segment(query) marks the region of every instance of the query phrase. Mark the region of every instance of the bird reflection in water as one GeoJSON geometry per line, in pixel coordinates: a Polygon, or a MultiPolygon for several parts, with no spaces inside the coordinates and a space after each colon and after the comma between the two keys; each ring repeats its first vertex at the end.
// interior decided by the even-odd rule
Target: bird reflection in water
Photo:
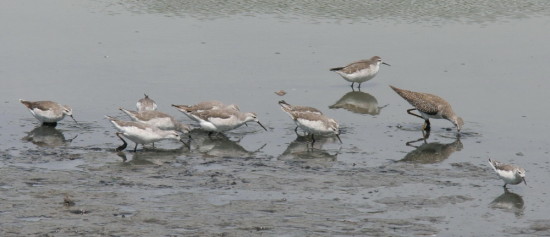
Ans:
{"type": "Polygon", "coordinates": [[[504,189],[504,193],[496,198],[491,202],[489,206],[493,209],[497,209],[506,211],[514,213],[516,217],[520,217],[523,216],[524,210],[524,202],[523,197],[515,193],[509,191],[507,188],[502,188],[504,189]]]}
{"type": "Polygon", "coordinates": [[[458,135],[453,143],[444,144],[437,142],[427,143],[430,133],[423,131],[423,137],[419,139],[412,141],[406,143],[407,146],[415,147],[416,149],[410,152],[402,159],[399,161],[405,162],[409,162],[423,164],[430,164],[442,162],[444,160],[451,156],[450,155],[456,151],[459,151],[463,149],[463,145],[460,140],[458,135]],[[424,143],[419,146],[412,144],[422,141],[424,143]]]}
{"type": "Polygon", "coordinates": [[[307,137],[302,136],[298,136],[295,140],[290,143],[287,148],[278,158],[279,160],[283,160],[291,162],[313,164],[311,163],[320,164],[324,166],[332,164],[332,162],[337,160],[337,157],[339,150],[333,154],[322,148],[324,144],[331,144],[336,142],[336,139],[332,137],[323,137],[323,139],[320,139],[312,146],[307,137]]]}
{"type": "Polygon", "coordinates": [[[168,162],[172,162],[179,156],[189,151],[186,147],[181,147],[176,149],[158,149],[160,148],[152,149],[145,149],[141,152],[135,152],[131,153],[131,159],[127,159],[127,155],[125,152],[119,151],[116,154],[121,158],[124,163],[135,165],[161,165],[168,162]]]}
{"type": "Polygon", "coordinates": [[[363,114],[378,115],[382,108],[386,107],[387,105],[380,107],[378,106],[378,102],[376,98],[371,94],[359,91],[352,91],[347,93],[343,96],[335,103],[328,108],[333,109],[345,109],[349,111],[354,113],[363,114]]]}
{"type": "Polygon", "coordinates": [[[70,139],[66,139],[62,132],[57,129],[53,126],[39,126],[28,132],[26,136],[22,138],[22,140],[31,142],[36,145],[40,147],[56,147],[65,145],[73,141],[78,135],[76,135],[70,139]]]}
{"type": "Polygon", "coordinates": [[[196,130],[192,132],[193,141],[192,139],[192,151],[201,153],[205,157],[218,157],[241,158],[253,158],[255,154],[265,147],[268,144],[264,144],[256,150],[250,151],[244,148],[237,142],[230,140],[226,135],[221,133],[214,136],[208,136],[207,132],[196,130]]]}

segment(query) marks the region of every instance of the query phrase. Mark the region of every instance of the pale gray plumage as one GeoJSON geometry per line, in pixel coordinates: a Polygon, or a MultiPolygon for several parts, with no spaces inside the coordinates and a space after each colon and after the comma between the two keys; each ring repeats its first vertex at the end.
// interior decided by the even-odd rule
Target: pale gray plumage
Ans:
{"type": "Polygon", "coordinates": [[[382,61],[382,59],[378,56],[374,56],[369,59],[361,60],[354,62],[344,67],[339,67],[331,68],[330,71],[334,71],[340,75],[344,79],[352,83],[352,89],[355,82],[359,83],[358,89],[360,88],[362,83],[366,81],[370,80],[376,76],[380,68],[380,64],[384,64],[390,66],[390,65],[382,61]]]}
{"type": "Polygon", "coordinates": [[[157,109],[157,105],[155,101],[151,99],[150,98],[147,94],[144,94],[144,98],[140,99],[136,104],[136,107],[138,111],[153,111],[157,109]]]}
{"type": "Polygon", "coordinates": [[[28,108],[33,116],[37,119],[44,124],[51,124],[55,125],[58,121],[62,120],[65,116],[69,116],[77,123],[72,114],[72,109],[68,106],[64,105],[51,101],[28,101],[20,99],[19,101],[28,108]]]}
{"type": "Polygon", "coordinates": [[[507,184],[511,184],[515,185],[520,183],[523,181],[526,185],[525,174],[526,170],[516,165],[506,164],[502,163],[495,160],[489,159],[489,163],[490,165],[500,178],[505,182],[504,187],[505,187],[505,189],[507,184]]]}

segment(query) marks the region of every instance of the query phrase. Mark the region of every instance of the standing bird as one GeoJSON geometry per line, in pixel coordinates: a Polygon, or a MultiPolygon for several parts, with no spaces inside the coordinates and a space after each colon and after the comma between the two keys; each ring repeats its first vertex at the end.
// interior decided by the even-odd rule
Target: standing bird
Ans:
{"type": "Polygon", "coordinates": [[[448,120],[453,123],[459,132],[464,124],[463,119],[455,114],[450,104],[439,96],[434,95],[426,93],[416,92],[400,89],[390,85],[390,86],[394,91],[411,104],[414,108],[407,110],[407,113],[425,120],[425,122],[423,126],[423,130],[430,131],[430,118],[437,119],[444,119],[448,120]],[[416,110],[420,112],[420,116],[410,111],[416,110]]]}
{"type": "Polygon", "coordinates": [[[173,117],[165,113],[158,111],[142,111],[140,112],[128,110],[122,108],[118,108],[125,113],[134,121],[140,122],[154,126],[162,130],[174,130],[179,131],[183,133],[187,133],[191,130],[189,126],[178,121],[173,117]]]}
{"type": "Polygon", "coordinates": [[[315,108],[307,106],[291,105],[286,102],[287,101],[282,100],[278,102],[281,107],[282,110],[289,115],[291,119],[295,122],[297,126],[294,130],[297,135],[297,130],[299,126],[297,121],[294,118],[294,117],[292,113],[302,112],[300,113],[313,113],[322,115],[323,113],[319,110],[315,108]]]}
{"type": "Polygon", "coordinates": [[[199,112],[194,114],[199,121],[199,125],[200,125],[202,129],[208,131],[210,136],[214,132],[223,132],[231,130],[239,127],[243,125],[247,122],[257,122],[263,129],[267,131],[267,130],[259,121],[255,113],[243,113],[239,111],[232,109],[215,109],[199,112]]]}
{"type": "Polygon", "coordinates": [[[51,101],[27,101],[20,99],[19,101],[28,108],[33,116],[45,125],[56,126],[58,121],[62,120],[67,114],[69,116],[77,123],[72,114],[72,109],[68,106],[59,104],[55,102],[51,101]]]}
{"type": "Polygon", "coordinates": [[[392,65],[383,62],[379,56],[374,56],[371,58],[366,60],[362,60],[354,62],[344,67],[331,68],[330,71],[334,71],[347,81],[352,82],[351,87],[353,88],[355,82],[359,83],[358,87],[360,90],[362,83],[371,79],[375,77],[379,70],[380,64],[384,64],[390,66],[392,65]]]}
{"type": "Polygon", "coordinates": [[[230,109],[236,111],[240,111],[239,107],[238,106],[234,104],[226,105],[223,103],[219,101],[213,100],[209,101],[204,101],[194,105],[188,106],[190,105],[178,105],[172,104],[172,106],[176,108],[179,111],[183,113],[191,119],[197,122],[200,122],[200,118],[199,118],[194,114],[197,114],[205,111],[223,109],[230,109]]]}
{"type": "Polygon", "coordinates": [[[526,186],[525,174],[525,170],[522,168],[515,165],[508,164],[504,164],[495,160],[493,160],[489,159],[489,163],[490,165],[500,178],[505,181],[504,187],[505,189],[507,184],[511,184],[515,185],[520,183],[523,181],[526,186]]]}
{"type": "Polygon", "coordinates": [[[150,97],[146,94],[144,94],[144,98],[140,99],[136,104],[136,105],[138,112],[145,111],[153,111],[157,109],[157,105],[155,101],[149,98],[150,97]]]}
{"type": "Polygon", "coordinates": [[[165,131],[153,126],[139,122],[122,121],[110,116],[105,117],[113,124],[116,129],[120,131],[115,134],[123,141],[123,145],[119,146],[115,151],[120,151],[124,150],[127,146],[126,142],[120,135],[124,136],[132,141],[136,144],[133,151],[136,152],[138,144],[142,144],[143,145],[156,142],[167,139],[178,140],[185,144],[185,143],[177,132],[173,130],[169,130],[165,131]]]}

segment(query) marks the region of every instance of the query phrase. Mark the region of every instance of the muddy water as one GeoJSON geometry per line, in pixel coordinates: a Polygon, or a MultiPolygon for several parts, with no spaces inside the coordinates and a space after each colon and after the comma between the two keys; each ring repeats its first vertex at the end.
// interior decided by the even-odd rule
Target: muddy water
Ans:
{"type": "Polygon", "coordinates": [[[44,235],[59,236],[181,236],[242,235],[292,236],[345,235],[390,236],[430,235],[455,236],[550,235],[548,172],[549,158],[547,94],[550,56],[547,30],[550,26],[550,5],[545,1],[461,1],[459,5],[433,1],[351,1],[314,3],[309,1],[246,1],[222,3],[215,1],[56,1],[43,2],[29,1],[3,1],[0,5],[1,44],[0,71],[2,86],[0,115],[0,230],[2,236],[44,235]],[[190,149],[168,140],[135,152],[114,152],[120,142],[104,115],[123,117],[118,107],[132,108],[145,92],[159,103],[159,109],[192,124],[169,104],[192,104],[203,100],[216,99],[240,105],[241,110],[256,112],[267,131],[254,124],[211,138],[201,131],[194,131],[190,149]],[[421,121],[405,113],[409,106],[388,85],[437,94],[447,99],[467,124],[459,138],[448,121],[433,121],[430,137],[422,140],[421,121]],[[277,101],[283,99],[290,103],[316,107],[341,123],[343,144],[333,137],[320,138],[312,147],[307,138],[295,136],[293,122],[278,108],[277,101]],[[376,78],[362,85],[362,91],[352,91],[348,83],[327,69],[374,55],[380,55],[391,67],[384,66],[376,78]],[[43,128],[17,100],[21,99],[54,100],[72,106],[78,124],[66,119],[55,128],[43,128]],[[527,185],[511,186],[506,192],[487,164],[487,158],[518,164],[527,170],[527,185]],[[280,90],[288,92],[283,97],[273,93],[280,90]]]}

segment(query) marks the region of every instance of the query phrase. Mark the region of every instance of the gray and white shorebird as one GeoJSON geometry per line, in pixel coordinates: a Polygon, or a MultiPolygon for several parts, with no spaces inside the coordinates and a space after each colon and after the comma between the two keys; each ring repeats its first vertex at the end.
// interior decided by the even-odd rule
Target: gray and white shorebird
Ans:
{"type": "Polygon", "coordinates": [[[136,104],[136,109],[137,107],[138,112],[145,111],[153,111],[157,109],[157,105],[155,101],[149,98],[150,97],[146,94],[144,94],[144,98],[140,99],[136,104]]]}
{"type": "Polygon", "coordinates": [[[298,127],[302,129],[311,135],[312,140],[312,144],[315,143],[315,139],[314,135],[335,135],[342,144],[342,142],[339,136],[340,132],[339,128],[339,124],[333,119],[326,116],[319,112],[310,112],[312,107],[306,107],[302,106],[302,108],[309,108],[302,110],[291,110],[289,105],[285,102],[283,103],[279,102],[281,106],[282,110],[288,114],[298,127]]]}
{"type": "Polygon", "coordinates": [[[239,107],[235,104],[231,104],[227,105],[219,101],[215,100],[210,100],[212,101],[204,101],[194,105],[178,105],[172,104],[172,106],[176,108],[179,111],[183,113],[191,119],[195,121],[200,122],[200,118],[198,118],[195,114],[211,110],[228,109],[234,110],[236,111],[240,111],[239,107]]]}
{"type": "Polygon", "coordinates": [[[179,131],[183,133],[187,133],[191,130],[189,126],[176,120],[173,116],[167,114],[159,111],[143,111],[139,112],[135,111],[127,110],[123,108],[118,108],[126,114],[134,121],[140,122],[154,126],[162,130],[174,130],[179,131]]]}
{"type": "Polygon", "coordinates": [[[505,189],[507,184],[510,184],[515,185],[520,183],[523,181],[526,186],[525,173],[526,171],[522,168],[518,166],[509,164],[505,164],[497,161],[495,160],[489,159],[489,163],[490,165],[500,178],[505,182],[504,187],[505,189]]]}
{"type": "Polygon", "coordinates": [[[33,116],[45,125],[49,125],[53,126],[57,125],[57,122],[61,120],[66,116],[69,116],[77,123],[72,114],[72,109],[68,106],[59,104],[55,102],[51,101],[28,101],[20,99],[19,101],[28,108],[33,116]]]}
{"type": "Polygon", "coordinates": [[[430,118],[437,119],[445,119],[450,121],[456,128],[459,133],[464,124],[463,119],[456,115],[449,103],[440,97],[432,94],[411,91],[398,88],[390,85],[391,88],[398,94],[413,106],[414,108],[407,110],[407,113],[425,120],[425,122],[423,126],[423,130],[430,130],[430,118]],[[420,112],[419,116],[411,111],[416,110],[420,112]]]}
{"type": "Polygon", "coordinates": [[[131,121],[123,121],[110,116],[105,116],[114,126],[119,132],[116,133],[117,137],[118,137],[123,141],[123,145],[119,146],[115,151],[120,151],[124,150],[127,146],[126,142],[121,135],[136,143],[133,151],[136,152],[138,144],[142,144],[143,145],[157,142],[163,140],[169,139],[174,140],[178,140],[185,144],[185,143],[181,138],[178,132],[174,130],[162,130],[154,126],[139,122],[131,121]]]}
{"type": "Polygon", "coordinates": [[[296,134],[299,126],[297,121],[295,120],[294,119],[294,115],[293,117],[292,113],[302,112],[300,113],[307,113],[324,114],[319,110],[317,109],[309,106],[291,105],[286,102],[287,101],[282,100],[278,102],[281,107],[282,110],[289,115],[289,116],[295,123],[297,125],[295,129],[294,130],[296,134]]]}
{"type": "Polygon", "coordinates": [[[248,112],[244,113],[231,108],[227,108],[221,109],[208,110],[192,114],[199,120],[199,124],[202,129],[209,132],[210,136],[214,131],[219,133],[231,130],[239,127],[243,125],[248,122],[255,122],[259,124],[263,129],[267,131],[267,130],[259,121],[255,113],[248,112]]]}
{"type": "Polygon", "coordinates": [[[331,68],[330,71],[334,71],[347,81],[352,82],[351,87],[353,88],[354,83],[359,83],[358,88],[361,88],[361,83],[370,80],[376,76],[379,70],[381,64],[390,66],[391,65],[382,61],[381,57],[377,56],[374,56],[369,59],[362,60],[354,62],[348,65],[343,67],[339,67],[331,68]]]}

